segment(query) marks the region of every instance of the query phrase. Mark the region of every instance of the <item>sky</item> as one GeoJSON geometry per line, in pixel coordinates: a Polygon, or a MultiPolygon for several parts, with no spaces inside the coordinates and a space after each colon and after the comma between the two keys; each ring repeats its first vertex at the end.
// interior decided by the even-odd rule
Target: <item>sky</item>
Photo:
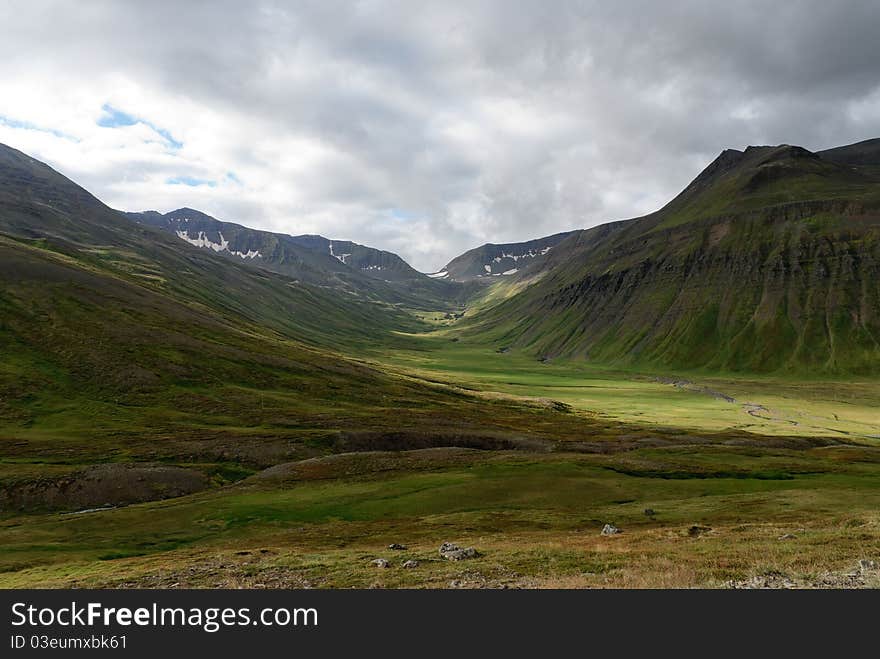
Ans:
{"type": "Polygon", "coordinates": [[[880,3],[875,1],[701,2],[459,1],[176,2],[4,0],[0,5],[0,141],[44,160],[116,209],[169,211],[185,205],[246,226],[291,234],[315,233],[395,251],[421,271],[434,272],[459,253],[486,242],[512,242],[645,214],[665,204],[725,148],[787,143],[817,150],[880,136],[880,3]]]}

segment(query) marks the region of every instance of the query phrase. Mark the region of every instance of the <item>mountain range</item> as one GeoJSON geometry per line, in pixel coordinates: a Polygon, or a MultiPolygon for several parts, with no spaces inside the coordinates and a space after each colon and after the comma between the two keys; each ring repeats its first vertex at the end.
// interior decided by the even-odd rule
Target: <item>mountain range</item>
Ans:
{"type": "MultiPolygon", "coordinates": [[[[118,296],[135,284],[162,298],[138,313],[148,317],[172,299],[184,308],[199,305],[307,344],[347,352],[352,341],[375,344],[402,340],[422,322],[411,311],[433,310],[464,317],[450,329],[458,338],[530,354],[539,359],[575,359],[607,364],[716,371],[832,373],[878,373],[880,364],[880,139],[814,153],[788,144],[724,151],[664,208],[643,217],[517,243],[483,245],[457,257],[438,273],[421,274],[394,253],[320,236],[294,236],[251,229],[186,207],[167,213],[114,211],[48,166],[8,147],[0,147],[0,228],[5,256],[4,328],[9,342],[12,311],[37,306],[25,293],[11,294],[10,286],[40,287],[57,280],[56,291],[86,276],[102,294],[118,296]]],[[[44,299],[42,315],[54,317],[71,305],[87,319],[82,286],[69,285],[63,300],[44,299]]],[[[66,351],[61,340],[52,349],[66,351]]]]}
{"type": "Polygon", "coordinates": [[[221,221],[195,209],[183,208],[163,214],[153,211],[123,213],[126,217],[140,224],[161,229],[194,246],[206,249],[224,257],[290,277],[315,286],[343,290],[367,298],[419,308],[425,304],[436,306],[457,298],[461,288],[442,281],[436,281],[414,269],[396,254],[344,240],[332,240],[316,235],[295,236],[252,229],[235,223],[221,221]]]}

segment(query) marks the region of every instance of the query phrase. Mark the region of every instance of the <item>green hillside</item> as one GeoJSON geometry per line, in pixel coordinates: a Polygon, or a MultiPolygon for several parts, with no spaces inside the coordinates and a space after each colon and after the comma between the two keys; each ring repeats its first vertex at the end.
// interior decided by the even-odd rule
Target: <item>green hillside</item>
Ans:
{"type": "Polygon", "coordinates": [[[201,304],[216,313],[231,314],[235,321],[254,323],[266,329],[316,345],[333,346],[380,341],[393,331],[419,327],[413,317],[390,305],[348,291],[269,274],[232,259],[220,258],[210,250],[200,250],[162,231],[134,223],[46,165],[14,149],[0,146],[0,234],[67,256],[82,265],[118,277],[155,292],[174,297],[187,305],[201,304]]]}
{"type": "Polygon", "coordinates": [[[828,375],[880,373],[880,170],[865,153],[869,147],[835,150],[829,158],[786,145],[725,151],[666,207],[646,217],[600,226],[571,236],[551,251],[538,282],[469,319],[462,335],[549,359],[566,357],[602,363],[727,372],[771,372],[828,375]]]}

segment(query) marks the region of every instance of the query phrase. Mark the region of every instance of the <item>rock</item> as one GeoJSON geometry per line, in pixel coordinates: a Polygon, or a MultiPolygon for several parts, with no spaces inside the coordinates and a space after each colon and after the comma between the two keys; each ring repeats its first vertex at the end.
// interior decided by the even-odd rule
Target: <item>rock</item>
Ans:
{"type": "Polygon", "coordinates": [[[419,563],[419,561],[412,559],[405,561],[401,564],[404,569],[412,569],[418,567],[419,563]]]}
{"type": "Polygon", "coordinates": [[[469,547],[462,549],[444,554],[445,559],[456,561],[476,558],[480,555],[474,547],[469,547]]]}
{"type": "Polygon", "coordinates": [[[652,517],[656,515],[656,512],[652,509],[647,507],[644,511],[644,515],[648,517],[652,517]]]}
{"type": "Polygon", "coordinates": [[[406,546],[398,543],[393,543],[388,546],[388,549],[393,550],[406,550],[407,548],[406,546]]]}
{"type": "Polygon", "coordinates": [[[799,584],[784,574],[776,571],[772,571],[765,574],[754,576],[748,579],[728,582],[728,587],[738,589],[789,589],[798,588],[799,584]]]}
{"type": "Polygon", "coordinates": [[[462,548],[453,543],[445,542],[440,545],[439,552],[441,557],[447,560],[457,561],[475,558],[479,556],[479,554],[476,549],[472,547],[462,548]]]}
{"type": "Polygon", "coordinates": [[[609,536],[619,534],[621,533],[620,529],[612,524],[606,523],[603,528],[601,532],[601,536],[609,536]]]}
{"type": "Polygon", "coordinates": [[[383,558],[379,558],[372,561],[372,565],[378,568],[386,568],[390,567],[389,561],[383,558]]]}
{"type": "Polygon", "coordinates": [[[858,564],[861,572],[873,571],[878,569],[878,564],[875,560],[861,559],[858,564]]]}
{"type": "Polygon", "coordinates": [[[789,533],[785,533],[777,538],[781,541],[795,539],[797,538],[797,536],[793,534],[789,533]]]}
{"type": "Polygon", "coordinates": [[[690,537],[698,537],[713,530],[709,527],[698,525],[692,525],[687,532],[690,537]]]}

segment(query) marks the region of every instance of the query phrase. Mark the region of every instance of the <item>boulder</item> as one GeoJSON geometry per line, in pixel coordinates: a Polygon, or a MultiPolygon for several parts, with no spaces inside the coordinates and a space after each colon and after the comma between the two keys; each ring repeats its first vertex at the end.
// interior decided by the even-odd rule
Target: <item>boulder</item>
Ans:
{"type": "Polygon", "coordinates": [[[407,548],[406,546],[398,543],[393,543],[388,546],[388,549],[393,550],[406,550],[407,548]]]}
{"type": "Polygon", "coordinates": [[[601,532],[601,536],[610,536],[622,533],[621,532],[620,529],[612,524],[606,523],[603,528],[601,532]]]}
{"type": "Polygon", "coordinates": [[[445,542],[440,545],[439,552],[441,557],[447,560],[457,561],[475,558],[479,556],[479,554],[476,549],[472,547],[463,548],[453,543],[445,542]]]}
{"type": "Polygon", "coordinates": [[[402,567],[405,569],[412,569],[418,567],[419,563],[419,561],[411,559],[406,561],[402,562],[402,567]]]}
{"type": "Polygon", "coordinates": [[[386,568],[390,567],[389,561],[383,558],[378,558],[372,561],[372,565],[378,568],[386,568]]]}

